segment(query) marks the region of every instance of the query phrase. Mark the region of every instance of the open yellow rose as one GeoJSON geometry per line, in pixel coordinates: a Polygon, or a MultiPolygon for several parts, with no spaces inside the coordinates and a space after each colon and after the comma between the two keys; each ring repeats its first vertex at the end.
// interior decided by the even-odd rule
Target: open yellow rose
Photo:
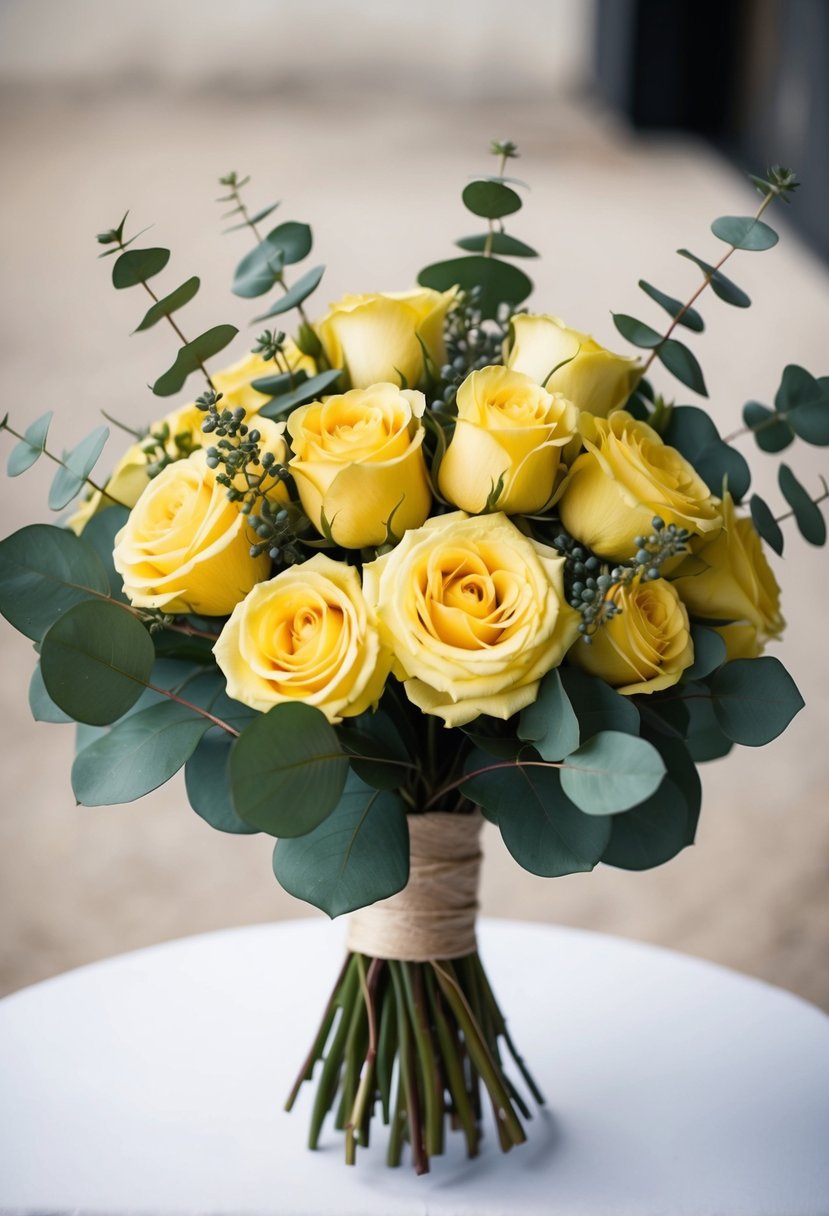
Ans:
{"type": "Polygon", "coordinates": [[[347,295],[331,306],[329,312],[317,325],[317,331],[330,365],[344,368],[350,387],[363,388],[384,381],[401,384],[401,376],[406,386],[417,386],[424,378],[424,348],[434,363],[439,366],[445,362],[443,327],[446,314],[455,297],[455,290],[440,293],[426,287],[405,293],[347,295]]]}
{"type": "Polygon", "coordinates": [[[637,578],[629,585],[613,587],[608,596],[621,609],[596,631],[588,645],[580,638],[568,654],[569,660],[613,686],[620,694],[652,693],[672,686],[677,683],[683,671],[693,662],[694,654],[687,612],[672,584],[664,579],[644,580],[637,578]]]}
{"type": "Polygon", "coordinates": [[[207,465],[204,451],[169,465],[147,485],[115,541],[113,562],[124,583],[124,591],[133,604],[142,607],[162,607],[170,613],[196,613],[209,616],[227,615],[270,570],[268,556],[252,557],[250,551],[252,537],[246,520],[207,465]]]}
{"type": "Polygon", "coordinates": [[[379,383],[368,389],[357,389],[297,408],[287,419],[295,457],[289,462],[306,515],[322,533],[328,528],[337,544],[354,549],[383,544],[387,539],[389,526],[396,537],[424,522],[432,502],[422,448],[424,432],[420,422],[426,402],[421,392],[399,389],[391,383],[379,383]]]}
{"type": "Polygon", "coordinates": [[[694,533],[713,534],[721,528],[720,506],[691,464],[647,425],[620,409],[604,420],[583,412],[579,424],[586,451],[575,460],[559,491],[558,509],[562,523],[571,534],[601,556],[618,561],[628,560],[635,554],[635,536],[650,534],[654,515],[694,533]]]}
{"type": "Polygon", "coordinates": [[[642,368],[637,359],[612,353],[600,345],[591,336],[569,328],[558,317],[547,315],[520,314],[511,321],[511,335],[506,354],[507,367],[526,374],[552,392],[560,392],[580,409],[602,417],[623,406],[641,378],[642,368]]]}
{"type": "Polygon", "coordinates": [[[731,496],[727,492],[722,503],[723,529],[715,538],[695,546],[695,553],[708,567],[699,573],[676,579],[673,584],[692,616],[705,620],[731,622],[725,625],[713,625],[726,641],[727,660],[756,657],[761,654],[767,641],[780,635],[786,625],[780,611],[780,589],[763,551],[761,540],[750,518],[737,516],[731,496]]]}
{"type": "Polygon", "coordinates": [[[378,701],[391,666],[391,653],[382,646],[374,618],[364,599],[357,570],[319,554],[301,565],[285,570],[271,580],[257,584],[234,609],[214,648],[215,659],[226,677],[229,697],[264,712],[279,703],[299,700],[319,708],[332,723],[363,712],[378,701]]]}
{"type": "Polygon", "coordinates": [[[578,410],[560,394],[552,395],[527,376],[497,365],[472,372],[459,388],[457,396],[458,417],[451,441],[440,465],[438,485],[446,500],[470,513],[482,512],[502,478],[502,487],[493,507],[509,514],[539,512],[551,499],[562,447],[572,438],[578,424],[578,410]]]}
{"type": "Polygon", "coordinates": [[[363,588],[368,602],[376,609],[382,638],[395,655],[395,674],[405,682],[406,695],[422,712],[442,717],[448,727],[463,725],[484,713],[504,720],[535,700],[541,676],[559,663],[577,633],[579,616],[564,602],[563,560],[553,549],[527,538],[501,513],[477,516],[456,512],[430,519],[423,527],[407,532],[397,547],[363,567],[363,588]]]}

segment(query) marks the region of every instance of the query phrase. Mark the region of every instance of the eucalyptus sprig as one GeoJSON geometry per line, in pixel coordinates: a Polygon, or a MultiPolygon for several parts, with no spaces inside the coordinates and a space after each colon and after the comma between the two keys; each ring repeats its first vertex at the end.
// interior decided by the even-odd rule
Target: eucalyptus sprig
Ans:
{"type": "Polygon", "coordinates": [[[44,456],[58,466],[49,492],[48,503],[51,510],[60,511],[67,507],[85,487],[107,499],[112,505],[125,506],[103,486],[94,481],[90,475],[102,452],[110,433],[108,427],[100,425],[70,450],[59,456],[47,447],[47,435],[54,411],[49,411],[37,418],[22,435],[10,425],[8,413],[0,422],[0,430],[6,431],[19,441],[9,455],[7,470],[9,476],[18,476],[34,465],[40,457],[44,456]]]}

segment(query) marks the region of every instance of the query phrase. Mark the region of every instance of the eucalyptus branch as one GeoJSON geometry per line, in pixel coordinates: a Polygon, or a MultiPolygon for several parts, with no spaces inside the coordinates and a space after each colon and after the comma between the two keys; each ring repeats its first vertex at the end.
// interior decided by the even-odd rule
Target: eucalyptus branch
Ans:
{"type": "MultiPolygon", "coordinates": [[[[497,176],[502,178],[508,159],[519,157],[516,145],[510,141],[493,141],[490,147],[492,154],[501,157],[497,176]]],[[[493,219],[488,217],[488,232],[482,255],[487,258],[492,256],[492,248],[496,232],[493,219]]]]}
{"type": "MultiPolygon", "coordinates": [[[[823,491],[818,497],[811,500],[813,505],[817,506],[829,497],[829,486],[823,476],[819,475],[820,480],[823,487],[823,491]]],[[[778,524],[795,516],[797,514],[793,508],[779,516],[775,517],[775,522],[778,524]]]]}
{"type": "MultiPolygon", "coordinates": [[[[82,480],[92,491],[100,494],[114,504],[128,510],[129,506],[114,496],[87,475],[82,480]]],[[[43,446],[40,450],[49,460],[63,468],[77,477],[76,471],[69,466],[65,461],[43,446]]],[[[14,430],[5,418],[0,423],[0,429],[8,431],[12,436],[22,442],[28,442],[25,437],[14,430]]]]}
{"type": "Polygon", "coordinates": [[[465,774],[438,789],[427,802],[424,807],[424,812],[430,810],[443,796],[473,779],[493,771],[508,769],[532,767],[551,768],[564,768],[564,762],[557,762],[514,759],[516,760],[500,761],[465,774]]]}
{"type": "Polygon", "coordinates": [[[226,722],[211,713],[207,710],[177,695],[170,690],[159,687],[151,683],[147,683],[146,687],[171,701],[181,705],[197,714],[234,737],[239,737],[240,732],[226,722]]]}

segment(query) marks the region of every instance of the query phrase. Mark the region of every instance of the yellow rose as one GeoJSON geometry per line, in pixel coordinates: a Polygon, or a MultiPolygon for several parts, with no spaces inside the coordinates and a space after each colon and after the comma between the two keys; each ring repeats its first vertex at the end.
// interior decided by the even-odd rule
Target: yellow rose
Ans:
{"type": "Polygon", "coordinates": [[[162,607],[170,613],[196,613],[209,616],[227,615],[255,584],[268,576],[270,563],[266,554],[255,558],[250,555],[252,537],[246,520],[208,466],[203,450],[171,464],[148,484],[132,511],[124,528],[116,535],[113,562],[124,581],[124,591],[133,604],[142,607],[162,607]]]}
{"type": "Polygon", "coordinates": [[[677,683],[683,671],[693,662],[694,654],[687,612],[672,584],[664,579],[644,580],[636,578],[629,584],[612,588],[608,596],[621,610],[597,630],[588,645],[580,638],[569,652],[568,658],[591,674],[600,677],[622,694],[651,693],[670,687],[677,683]]]}
{"type": "Polygon", "coordinates": [[[440,293],[426,287],[406,293],[347,295],[331,306],[329,312],[317,325],[317,330],[330,365],[344,368],[351,388],[363,388],[384,381],[400,384],[403,376],[406,386],[417,386],[424,378],[424,348],[438,367],[446,361],[443,328],[445,316],[455,297],[455,290],[440,293]]]}
{"type": "Polygon", "coordinates": [[[425,713],[442,717],[448,727],[463,725],[484,713],[504,720],[535,700],[541,676],[559,663],[578,632],[578,615],[564,603],[563,560],[554,550],[523,535],[503,513],[473,516],[458,512],[432,518],[421,528],[407,532],[397,547],[363,567],[363,590],[369,603],[376,608],[382,638],[395,655],[395,673],[404,681],[408,698],[425,713]]]}
{"type": "Polygon", "coordinates": [[[583,412],[579,424],[586,451],[576,459],[561,487],[558,508],[562,523],[571,534],[601,556],[618,561],[629,560],[635,554],[635,536],[650,534],[654,515],[694,533],[715,533],[722,527],[719,505],[693,467],[649,426],[620,409],[604,420],[583,412]]]}
{"type": "Polygon", "coordinates": [[[722,626],[714,626],[726,641],[726,659],[757,657],[761,654],[767,641],[780,635],[786,625],[780,611],[780,589],[763,551],[761,540],[749,517],[737,517],[731,496],[726,494],[722,504],[723,529],[715,538],[695,547],[695,553],[709,567],[700,573],[676,579],[674,585],[692,616],[706,620],[732,622],[722,626]]]}
{"type": "Polygon", "coordinates": [[[242,602],[236,605],[214,648],[216,660],[226,678],[229,697],[264,712],[276,704],[299,700],[319,708],[332,723],[362,713],[378,701],[391,667],[391,653],[382,646],[374,617],[365,601],[356,569],[319,554],[301,565],[287,569],[269,581],[257,584],[242,602]]]}
{"type": "Polygon", "coordinates": [[[580,409],[602,417],[623,406],[641,378],[642,368],[637,359],[612,353],[604,348],[590,336],[568,328],[559,318],[547,315],[528,315],[520,314],[511,321],[511,338],[508,344],[507,366],[526,374],[552,392],[560,392],[580,409]]]}
{"type": "Polygon", "coordinates": [[[383,544],[386,540],[388,523],[396,536],[423,523],[432,502],[422,448],[424,432],[420,422],[426,402],[422,392],[401,390],[391,383],[378,383],[367,389],[357,389],[297,408],[287,419],[295,457],[289,462],[305,512],[322,533],[326,522],[336,543],[350,549],[383,544]]]}
{"type": "Polygon", "coordinates": [[[494,488],[503,477],[503,485],[494,507],[509,514],[539,512],[551,499],[562,447],[574,436],[578,418],[577,409],[560,394],[551,395],[527,376],[497,365],[470,373],[457,393],[458,416],[453,436],[440,466],[438,485],[445,499],[471,513],[483,512],[494,488]]]}

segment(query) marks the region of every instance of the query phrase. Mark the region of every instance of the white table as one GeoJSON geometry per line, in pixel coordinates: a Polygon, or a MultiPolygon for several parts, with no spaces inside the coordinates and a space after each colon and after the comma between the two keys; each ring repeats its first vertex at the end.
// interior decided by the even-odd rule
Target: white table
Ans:
{"type": "Polygon", "coordinates": [[[342,957],[342,928],[320,921],[300,921],[214,933],[150,948],[71,972],[13,995],[0,1004],[0,1210],[17,1212],[279,1214],[294,1216],[519,1216],[771,1216],[825,1216],[829,1209],[829,1017],[788,993],[706,963],[648,946],[587,932],[514,922],[483,922],[481,951],[517,1039],[549,1100],[549,1111],[529,1123],[529,1143],[502,1157],[490,1126],[481,1158],[467,1163],[456,1143],[426,1177],[384,1167],[384,1131],[351,1169],[343,1165],[341,1139],[328,1129],[316,1154],[305,1150],[310,1091],[289,1116],[281,1108],[342,957]]]}

